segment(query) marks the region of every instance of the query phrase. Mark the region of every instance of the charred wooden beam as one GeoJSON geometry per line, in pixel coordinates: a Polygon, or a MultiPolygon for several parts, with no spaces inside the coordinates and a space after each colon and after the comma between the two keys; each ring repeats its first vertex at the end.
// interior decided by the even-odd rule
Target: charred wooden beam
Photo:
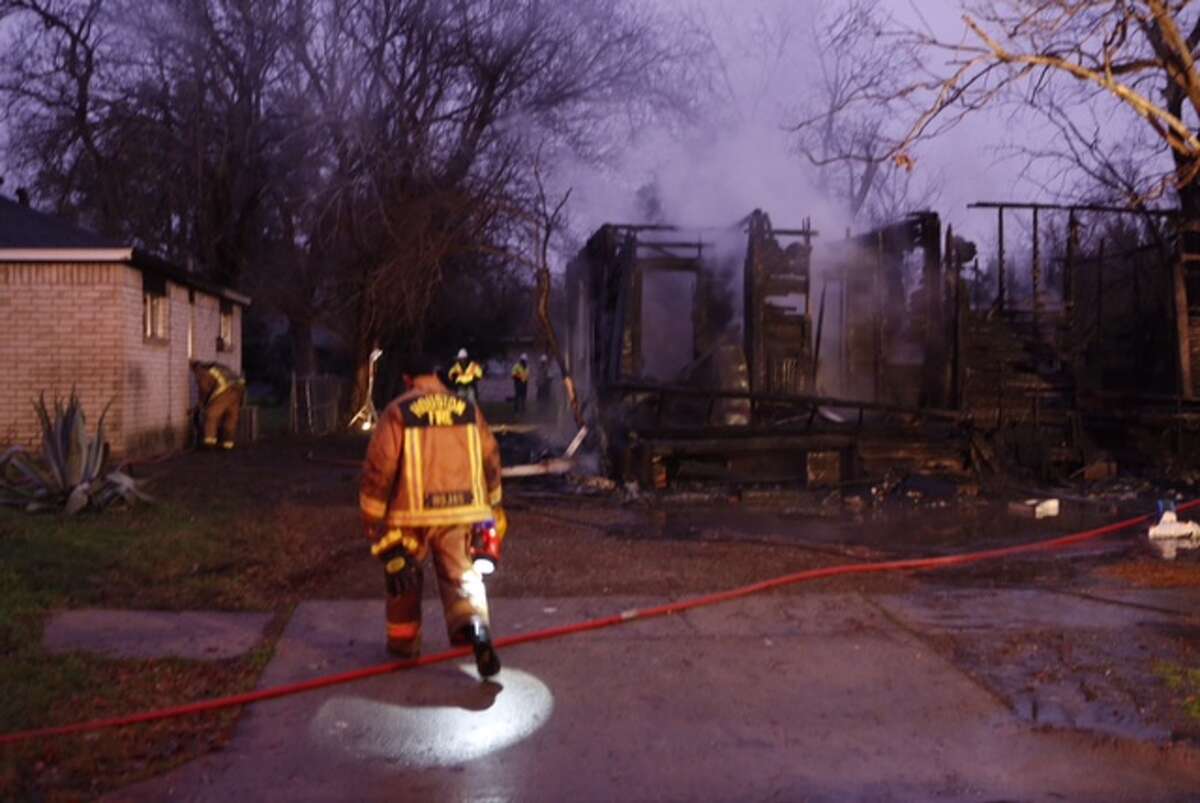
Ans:
{"type": "MultiPolygon", "coordinates": [[[[769,394],[732,390],[713,390],[685,387],[630,383],[621,383],[610,386],[610,390],[626,395],[639,394],[704,398],[737,398],[748,399],[755,404],[810,405],[814,404],[826,407],[859,409],[955,421],[966,420],[970,416],[966,412],[929,407],[914,407],[887,403],[827,397],[810,394],[769,394]]],[[[746,428],[742,427],[738,431],[746,432],[746,428]]]]}
{"type": "Polygon", "coordinates": [[[1041,339],[1040,322],[1041,292],[1040,294],[1041,273],[1039,218],[1039,207],[1032,207],[1032,259],[1031,272],[1032,294],[1032,319],[1034,340],[1035,344],[1040,343],[1041,339]]]}
{"type": "Polygon", "coordinates": [[[1024,202],[1009,202],[977,201],[967,205],[968,208],[987,208],[1032,210],[1036,209],[1066,211],[1148,215],[1173,217],[1179,215],[1180,211],[1176,209],[1160,209],[1134,208],[1093,204],[1063,204],[1024,202]]]}
{"type": "Polygon", "coordinates": [[[636,243],[638,248],[657,248],[661,249],[674,248],[684,248],[702,250],[707,244],[702,241],[665,241],[643,240],[639,239],[636,243]]]}
{"type": "Polygon", "coordinates": [[[998,285],[997,308],[1002,315],[1005,307],[1006,285],[1006,272],[1004,247],[1005,243],[1004,234],[1004,207],[999,207],[998,212],[998,227],[997,231],[998,237],[998,285]]]}

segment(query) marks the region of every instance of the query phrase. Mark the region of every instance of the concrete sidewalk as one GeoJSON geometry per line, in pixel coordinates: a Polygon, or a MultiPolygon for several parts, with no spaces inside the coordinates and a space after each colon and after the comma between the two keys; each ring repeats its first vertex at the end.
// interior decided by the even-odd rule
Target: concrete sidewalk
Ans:
{"type": "MultiPolygon", "coordinates": [[[[246,711],[228,748],[109,798],[114,801],[339,800],[487,801],[1002,800],[1104,801],[1195,800],[1200,786],[1200,763],[1194,751],[1030,726],[990,693],[892,621],[892,617],[916,616],[911,602],[836,594],[760,596],[684,614],[507,649],[498,683],[480,684],[471,664],[439,665],[259,704],[246,711]]],[[[297,609],[260,684],[265,687],[384,662],[382,602],[307,602],[297,609]]],[[[505,636],[662,602],[662,599],[494,600],[496,631],[505,636]]],[[[440,651],[446,644],[436,604],[427,608],[426,652],[440,651]]]]}

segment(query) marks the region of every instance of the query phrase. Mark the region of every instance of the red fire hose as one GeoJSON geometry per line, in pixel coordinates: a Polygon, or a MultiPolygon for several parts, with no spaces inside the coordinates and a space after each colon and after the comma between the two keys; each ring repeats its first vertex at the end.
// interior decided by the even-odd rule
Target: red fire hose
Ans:
{"type": "MultiPolygon", "coordinates": [[[[934,570],[1022,554],[1058,550],[1149,522],[1152,517],[1148,514],[1089,530],[1042,541],[951,556],[897,560],[834,566],[798,572],[717,593],[647,608],[628,610],[615,615],[498,639],[494,646],[502,648],[600,629],[635,621],[659,617],[728,601],[784,586],[836,576],[901,571],[934,570]]],[[[387,663],[295,683],[177,706],[100,720],[0,734],[0,744],[16,743],[40,737],[72,735],[149,722],[259,702],[409,669],[450,661],[471,655],[471,647],[462,647],[414,659],[387,663]]],[[[1200,505],[1199,499],[1178,506],[1177,510],[1182,512],[1200,505]]]]}

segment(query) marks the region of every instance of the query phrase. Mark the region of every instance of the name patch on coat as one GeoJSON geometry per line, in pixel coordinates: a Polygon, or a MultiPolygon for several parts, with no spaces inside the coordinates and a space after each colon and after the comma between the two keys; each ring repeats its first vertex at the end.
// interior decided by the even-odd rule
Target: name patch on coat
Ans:
{"type": "Polygon", "coordinates": [[[444,427],[465,425],[473,422],[475,417],[473,405],[463,399],[446,394],[430,394],[418,398],[406,404],[403,408],[404,417],[406,425],[422,427],[444,427]]]}
{"type": "Polygon", "coordinates": [[[427,494],[424,499],[425,507],[433,509],[443,508],[460,507],[471,505],[474,501],[470,491],[460,491],[458,492],[446,492],[427,494]]]}

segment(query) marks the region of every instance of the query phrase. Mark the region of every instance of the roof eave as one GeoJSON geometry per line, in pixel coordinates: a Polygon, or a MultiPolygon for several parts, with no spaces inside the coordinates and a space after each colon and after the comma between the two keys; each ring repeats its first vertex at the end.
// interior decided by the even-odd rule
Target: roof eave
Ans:
{"type": "Polygon", "coordinates": [[[0,262],[97,262],[101,263],[118,262],[132,262],[134,248],[0,248],[0,262]]]}
{"type": "Polygon", "coordinates": [[[251,305],[251,298],[229,288],[195,276],[183,270],[176,265],[150,252],[140,249],[133,249],[131,264],[140,269],[151,271],[179,284],[210,293],[247,308],[251,305]]]}
{"type": "Polygon", "coordinates": [[[0,248],[0,263],[114,263],[125,264],[140,270],[148,270],[176,283],[218,296],[244,307],[252,305],[249,297],[228,288],[194,277],[171,263],[140,249],[130,248],[0,248]]]}

